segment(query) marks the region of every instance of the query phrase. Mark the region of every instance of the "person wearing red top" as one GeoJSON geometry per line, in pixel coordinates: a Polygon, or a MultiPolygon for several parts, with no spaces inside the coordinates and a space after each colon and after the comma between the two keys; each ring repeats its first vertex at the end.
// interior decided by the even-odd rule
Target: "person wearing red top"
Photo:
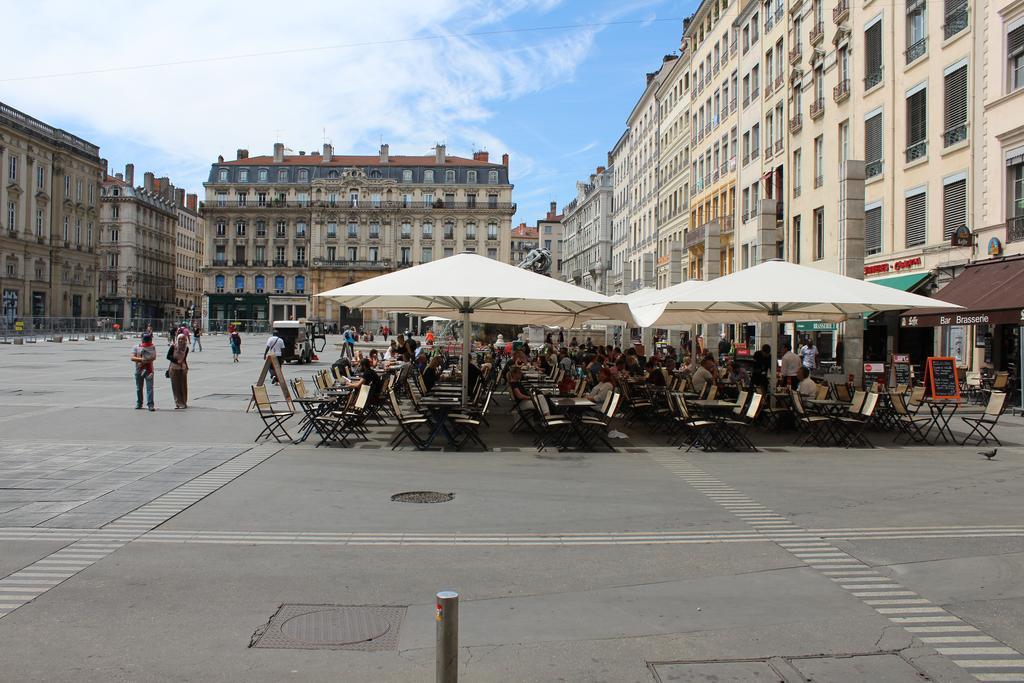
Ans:
{"type": "Polygon", "coordinates": [[[135,380],[137,395],[136,409],[143,409],[143,386],[146,390],[146,403],[149,411],[155,411],[153,386],[154,378],[154,362],[156,358],[156,353],[152,333],[147,332],[142,335],[141,343],[133,348],[131,359],[135,364],[135,380]]]}

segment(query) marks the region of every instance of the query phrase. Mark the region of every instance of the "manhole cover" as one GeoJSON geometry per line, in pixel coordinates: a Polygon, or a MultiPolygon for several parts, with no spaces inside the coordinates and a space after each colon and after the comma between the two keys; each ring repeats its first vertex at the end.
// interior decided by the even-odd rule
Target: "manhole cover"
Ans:
{"type": "Polygon", "coordinates": [[[406,607],[390,606],[357,606],[284,604],[264,627],[253,635],[249,647],[266,648],[358,650],[372,651],[397,649],[399,629],[406,611],[406,607]]]}
{"type": "Polygon", "coordinates": [[[451,501],[454,497],[454,493],[445,493],[426,491],[413,491],[400,493],[391,496],[391,500],[396,502],[417,503],[438,503],[451,501]]]}

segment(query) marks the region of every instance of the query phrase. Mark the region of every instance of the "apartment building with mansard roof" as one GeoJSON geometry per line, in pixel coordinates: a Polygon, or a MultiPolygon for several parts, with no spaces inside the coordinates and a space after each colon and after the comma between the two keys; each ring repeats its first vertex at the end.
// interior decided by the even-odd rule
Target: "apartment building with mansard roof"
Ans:
{"type": "Polygon", "coordinates": [[[273,156],[249,156],[247,150],[239,150],[234,160],[219,159],[212,165],[200,213],[206,221],[207,235],[204,274],[210,320],[217,321],[315,317],[329,322],[375,326],[386,321],[378,311],[356,312],[313,297],[317,293],[403,267],[426,262],[465,251],[507,262],[510,258],[511,220],[514,211],[507,153],[500,164],[490,162],[488,152],[480,151],[467,158],[448,155],[444,145],[437,145],[433,156],[391,156],[388,144],[381,145],[378,156],[335,155],[331,145],[325,144],[322,152],[286,154],[283,143],[275,143],[273,156]]]}

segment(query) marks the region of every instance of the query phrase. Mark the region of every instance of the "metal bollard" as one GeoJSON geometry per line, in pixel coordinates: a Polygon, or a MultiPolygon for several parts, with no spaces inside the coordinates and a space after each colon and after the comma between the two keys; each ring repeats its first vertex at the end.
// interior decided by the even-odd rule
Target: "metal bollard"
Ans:
{"type": "Polygon", "coordinates": [[[458,634],[459,596],[457,592],[451,591],[444,591],[436,593],[436,683],[458,683],[458,634]]]}

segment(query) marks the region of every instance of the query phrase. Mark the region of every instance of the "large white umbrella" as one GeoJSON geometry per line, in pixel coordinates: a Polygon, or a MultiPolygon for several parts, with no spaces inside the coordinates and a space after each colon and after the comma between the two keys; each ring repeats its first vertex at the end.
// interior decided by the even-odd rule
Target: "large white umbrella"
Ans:
{"type": "MultiPolygon", "coordinates": [[[[463,323],[463,333],[467,338],[471,330],[470,321],[513,324],[543,324],[570,327],[591,319],[623,318],[634,321],[629,306],[598,293],[479,255],[464,253],[378,276],[318,294],[351,308],[372,308],[428,315],[459,316],[463,323]]],[[[467,398],[470,345],[468,337],[463,345],[463,399],[467,398]]]]}
{"type": "MultiPolygon", "coordinates": [[[[771,322],[774,331],[779,320],[812,320],[845,321],[851,316],[867,313],[908,309],[913,307],[952,308],[957,306],[933,299],[833,273],[780,260],[771,260],[701,284],[688,290],[663,289],[658,291],[651,303],[634,308],[634,316],[644,326],[685,322],[725,322],[739,320],[751,322],[771,322]]],[[[774,376],[777,349],[773,339],[771,356],[770,377],[774,376]]]]}

